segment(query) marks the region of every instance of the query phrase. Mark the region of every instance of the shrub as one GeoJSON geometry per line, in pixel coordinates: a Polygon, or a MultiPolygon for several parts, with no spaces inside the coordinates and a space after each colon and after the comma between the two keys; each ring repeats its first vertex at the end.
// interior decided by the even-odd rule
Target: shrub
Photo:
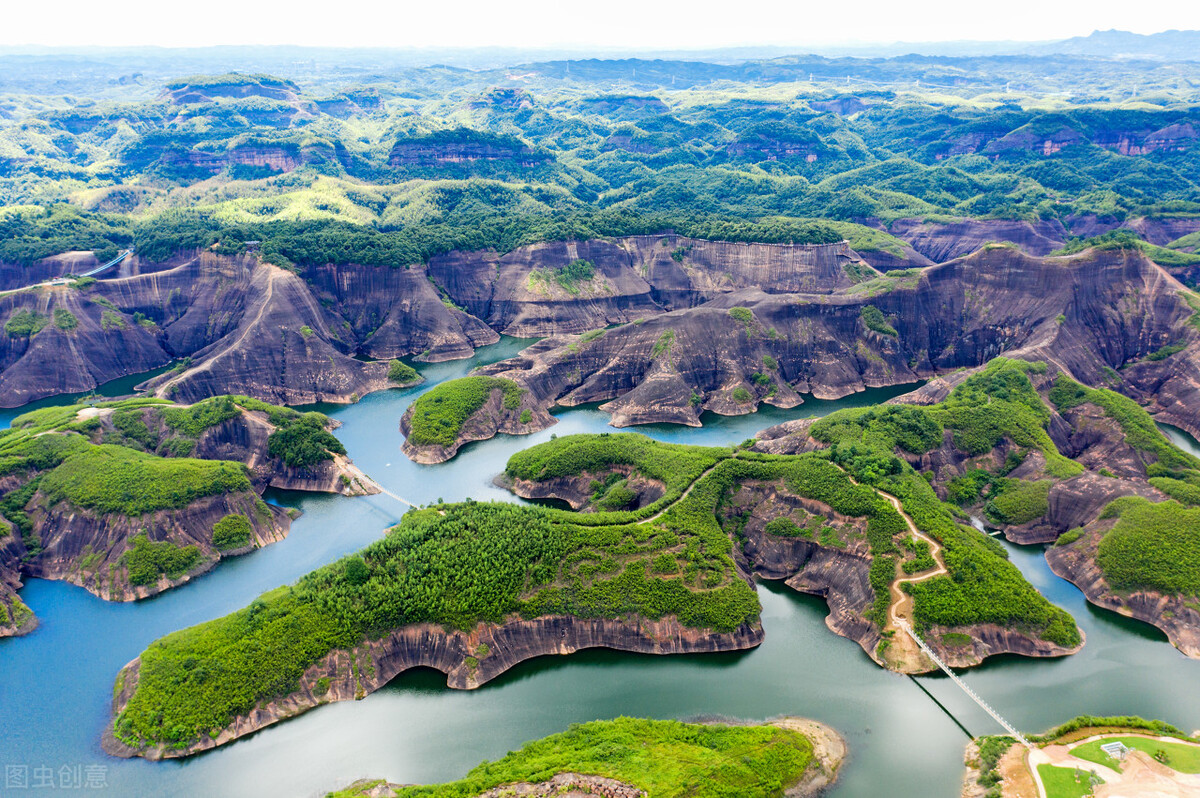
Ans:
{"type": "Polygon", "coordinates": [[[103,310],[101,316],[101,329],[106,332],[125,329],[127,325],[123,317],[119,314],[110,310],[103,310]]]}
{"type": "Polygon", "coordinates": [[[6,322],[4,328],[6,333],[11,337],[31,337],[41,331],[48,322],[48,318],[40,313],[26,309],[20,309],[12,314],[6,322]]]}
{"type": "Polygon", "coordinates": [[[996,482],[995,495],[987,502],[986,509],[987,516],[996,523],[1015,525],[1025,524],[1045,515],[1049,509],[1048,494],[1053,481],[1045,480],[1033,482],[1024,482],[1017,480],[1004,480],[996,482]]]}
{"type": "Polygon", "coordinates": [[[811,530],[798,526],[790,517],[782,516],[771,520],[764,526],[764,531],[770,535],[782,537],[804,537],[811,538],[812,534],[811,530]]]}
{"type": "Polygon", "coordinates": [[[388,380],[394,383],[405,385],[419,381],[421,378],[419,373],[412,367],[399,360],[394,359],[389,362],[388,380]]]}
{"type": "Polygon", "coordinates": [[[860,311],[860,317],[866,327],[872,331],[893,337],[898,337],[898,331],[888,323],[883,313],[876,307],[872,305],[864,305],[860,311]]]}
{"type": "MultiPolygon", "coordinates": [[[[634,785],[652,795],[673,798],[702,794],[711,798],[767,798],[782,795],[810,766],[813,744],[800,733],[767,725],[697,725],[668,721],[619,718],[572,725],[566,732],[534,741],[494,762],[481,764],[459,781],[432,786],[402,788],[398,794],[404,798],[423,796],[462,798],[483,794],[515,782],[539,782],[558,772],[578,772],[598,775],[634,785]]],[[[330,798],[364,798],[368,791],[357,786],[330,798]]]]}
{"type": "Polygon", "coordinates": [[[740,323],[748,329],[753,324],[753,314],[751,310],[745,307],[738,306],[728,309],[728,315],[740,323]]]}
{"type": "Polygon", "coordinates": [[[1200,508],[1186,508],[1174,500],[1153,503],[1139,497],[1123,497],[1110,504],[1103,515],[1119,519],[1111,530],[1101,539],[1096,560],[1110,586],[1116,590],[1149,589],[1172,595],[1200,596],[1200,508]]]}
{"type": "Polygon", "coordinates": [[[52,315],[55,326],[59,329],[65,331],[70,331],[78,328],[78,320],[70,311],[64,308],[55,308],[52,315]]]}
{"type": "Polygon", "coordinates": [[[750,403],[753,399],[752,394],[743,386],[737,386],[732,393],[733,400],[739,403],[750,403]]]}
{"type": "Polygon", "coordinates": [[[213,545],[219,550],[224,550],[243,547],[251,541],[252,533],[252,528],[248,518],[239,514],[230,514],[221,519],[213,526],[213,545]]]}
{"type": "Polygon", "coordinates": [[[652,359],[656,359],[663,355],[670,355],[675,339],[675,334],[673,330],[666,330],[660,334],[651,352],[652,359]]]}
{"type": "Polygon", "coordinates": [[[268,452],[270,456],[280,458],[289,467],[308,467],[320,462],[333,459],[335,455],[343,455],[346,451],[341,442],[326,429],[328,418],[318,413],[307,413],[281,424],[268,438],[268,452]]]}
{"type": "Polygon", "coordinates": [[[180,547],[168,541],[152,542],[144,533],[133,538],[133,547],[121,557],[128,570],[128,580],[131,585],[142,586],[155,583],[162,574],[171,579],[177,579],[193,568],[200,559],[200,552],[197,546],[191,545],[180,547]]]}

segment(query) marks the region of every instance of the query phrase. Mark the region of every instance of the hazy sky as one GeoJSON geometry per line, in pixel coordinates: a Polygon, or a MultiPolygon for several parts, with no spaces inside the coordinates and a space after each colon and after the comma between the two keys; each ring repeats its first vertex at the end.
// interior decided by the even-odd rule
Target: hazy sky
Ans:
{"type": "Polygon", "coordinates": [[[1150,33],[1173,28],[1200,29],[1200,4],[1190,0],[1156,0],[1132,5],[1126,0],[1095,0],[1086,4],[1048,0],[1010,0],[1001,4],[958,0],[860,0],[856,3],[803,0],[739,0],[735,2],[664,2],[660,0],[606,0],[580,3],[567,0],[342,0],[335,2],[224,0],[184,3],[161,0],[21,0],[4,4],[0,44],[197,46],[217,44],[276,44],[421,47],[474,46],[541,47],[568,45],[622,48],[669,49],[755,44],[791,45],[968,39],[991,40],[1039,40],[1063,38],[1111,28],[1150,33]]]}

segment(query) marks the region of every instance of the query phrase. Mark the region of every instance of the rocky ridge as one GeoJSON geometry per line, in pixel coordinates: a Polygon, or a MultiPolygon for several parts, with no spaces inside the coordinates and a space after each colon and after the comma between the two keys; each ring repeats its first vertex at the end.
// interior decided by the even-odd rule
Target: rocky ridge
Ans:
{"type": "Polygon", "coordinates": [[[479,373],[511,379],[528,388],[545,408],[603,401],[615,427],[656,421],[698,425],[703,410],[732,415],[752,412],[760,401],[788,408],[803,402],[801,393],[831,400],[866,388],[907,383],[982,363],[999,354],[1054,363],[1087,384],[1100,384],[1114,369],[1122,369],[1120,390],[1136,398],[1151,401],[1160,418],[1190,431],[1200,429],[1200,330],[1190,322],[1195,313],[1187,290],[1138,251],[1089,251],[1070,258],[1036,258],[1005,247],[991,247],[968,257],[913,273],[893,273],[826,294],[774,294],[747,288],[718,296],[698,306],[677,310],[591,336],[559,336],[543,340],[513,358],[479,369],[479,373]],[[1164,347],[1182,344],[1184,349],[1166,357],[1148,358],[1164,347]]]}
{"type": "MultiPolygon", "coordinates": [[[[570,654],[582,649],[600,647],[651,654],[695,653],[739,650],[754,647],[763,640],[760,623],[746,624],[727,634],[687,628],[671,617],[656,620],[633,618],[624,620],[582,619],[569,616],[547,616],[530,620],[515,618],[501,624],[481,624],[469,632],[447,631],[440,626],[425,624],[406,626],[378,640],[366,642],[352,650],[335,650],[304,672],[299,689],[282,698],[267,702],[215,734],[183,748],[134,749],[117,739],[109,726],[101,743],[106,752],[121,757],[141,756],[152,759],[176,758],[208,750],[325,703],[360,699],[383,686],[398,674],[415,667],[430,667],[446,674],[449,688],[475,689],[523,661],[541,656],[570,654]]],[[[116,717],[135,691],[141,659],[135,659],[120,672],[112,715],[116,717]]]]}

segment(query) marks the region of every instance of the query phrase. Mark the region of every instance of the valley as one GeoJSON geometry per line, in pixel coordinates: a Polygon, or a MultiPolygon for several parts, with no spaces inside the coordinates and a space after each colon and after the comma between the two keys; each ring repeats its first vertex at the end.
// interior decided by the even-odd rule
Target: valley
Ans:
{"type": "MultiPolygon", "coordinates": [[[[0,445],[0,761],[17,766],[51,762],[101,768],[113,789],[128,795],[744,795],[1009,795],[1028,786],[992,732],[997,721],[934,669],[941,658],[1019,730],[1044,730],[1086,711],[1121,717],[1071,727],[1160,731],[1182,742],[1200,713],[1191,683],[1200,653],[1200,183],[1196,60],[1079,55],[1112,33],[1001,54],[588,59],[420,64],[385,51],[303,61],[275,49],[177,54],[193,75],[151,52],[0,55],[0,445]],[[966,787],[957,752],[968,737],[966,787]]],[[[1064,727],[1036,739],[1031,761],[1050,768],[1076,757],[1064,727]]]]}

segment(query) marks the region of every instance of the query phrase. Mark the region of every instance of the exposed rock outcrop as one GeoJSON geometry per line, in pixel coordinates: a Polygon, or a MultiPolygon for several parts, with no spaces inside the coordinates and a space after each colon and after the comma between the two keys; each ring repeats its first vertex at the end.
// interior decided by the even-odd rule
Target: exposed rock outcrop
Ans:
{"type": "Polygon", "coordinates": [[[178,510],[166,510],[140,515],[100,514],[63,503],[46,507],[39,506],[30,514],[42,550],[25,560],[26,551],[22,553],[22,569],[27,576],[68,581],[110,601],[130,601],[147,597],[187,582],[211,569],[224,557],[242,554],[285,538],[291,520],[285,510],[261,502],[253,491],[204,497],[178,510]],[[139,535],[146,535],[150,542],[166,542],[177,548],[195,546],[199,551],[195,563],[184,573],[174,577],[161,572],[152,582],[137,584],[132,583],[126,555],[139,535]],[[213,526],[228,515],[239,515],[248,520],[251,528],[251,539],[243,545],[222,551],[213,544],[213,526]]]}
{"type": "MultiPolygon", "coordinates": [[[[31,629],[37,622],[15,595],[23,576],[69,581],[111,601],[141,599],[186,582],[214,567],[222,558],[243,554],[286,537],[292,517],[288,511],[262,502],[258,495],[267,487],[358,495],[378,493],[380,488],[343,454],[327,451],[328,458],[304,466],[290,465],[271,452],[270,437],[277,429],[268,412],[229,404],[234,414],[200,432],[182,435],[164,421],[164,412],[178,408],[164,405],[136,406],[81,409],[72,420],[84,423],[78,430],[93,442],[120,445],[170,458],[182,454],[201,459],[241,462],[251,481],[195,499],[183,505],[144,513],[102,512],[51,498],[37,490],[17,509],[27,520],[21,530],[4,519],[0,537],[0,605],[7,607],[7,614],[0,613],[0,635],[31,629]],[[214,534],[221,521],[232,516],[244,527],[244,538],[218,540],[214,534]],[[119,425],[113,420],[116,414],[123,415],[119,425]]],[[[0,479],[0,492],[6,496],[42,476],[36,464],[24,462],[0,479]]],[[[52,430],[42,434],[78,437],[75,431],[52,430]]]]}
{"type": "Polygon", "coordinates": [[[928,222],[917,219],[902,219],[892,223],[888,231],[907,242],[921,255],[936,263],[942,263],[974,253],[988,243],[1012,243],[1030,255],[1043,256],[1062,247],[1070,235],[1058,220],[1051,221],[985,220],[966,219],[948,223],[928,222]]]}
{"type": "Polygon", "coordinates": [[[419,264],[401,268],[326,265],[306,270],[304,276],[320,302],[327,301],[350,326],[360,345],[361,352],[375,359],[387,359],[416,354],[418,360],[433,362],[469,357],[477,347],[498,342],[499,335],[477,318],[443,301],[424,266],[419,264]]]}
{"type": "Polygon", "coordinates": [[[705,241],[666,234],[597,241],[551,242],[523,247],[504,255],[485,252],[456,252],[430,259],[429,272],[457,304],[505,335],[528,336],[575,333],[646,318],[670,309],[693,306],[713,297],[743,288],[759,287],[768,292],[805,291],[824,294],[855,283],[846,266],[858,268],[867,276],[875,271],[845,245],[769,245],[705,241]],[[553,272],[578,259],[591,263],[597,275],[591,280],[563,287],[553,279],[553,272]]]}
{"type": "Polygon", "coordinates": [[[1186,349],[1159,361],[1144,360],[1125,370],[1121,389],[1138,398],[1154,395],[1164,419],[1191,431],[1200,429],[1200,335],[1188,321],[1193,312],[1181,295],[1181,285],[1137,251],[1089,251],[1071,258],[1033,258],[1010,248],[994,247],[908,277],[882,278],[828,295],[767,293],[752,288],[721,295],[697,307],[678,310],[590,337],[546,339],[511,359],[483,368],[480,373],[508,377],[529,388],[544,406],[605,402],[615,426],[656,421],[695,424],[702,409],[730,415],[751,412],[759,400],[789,408],[806,392],[822,399],[838,398],[864,388],[900,384],[958,368],[978,366],[999,354],[1050,362],[1088,384],[1102,384],[1108,372],[1175,342],[1185,342],[1186,349]],[[863,316],[867,305],[877,308],[895,335],[869,328],[863,316]]]}

